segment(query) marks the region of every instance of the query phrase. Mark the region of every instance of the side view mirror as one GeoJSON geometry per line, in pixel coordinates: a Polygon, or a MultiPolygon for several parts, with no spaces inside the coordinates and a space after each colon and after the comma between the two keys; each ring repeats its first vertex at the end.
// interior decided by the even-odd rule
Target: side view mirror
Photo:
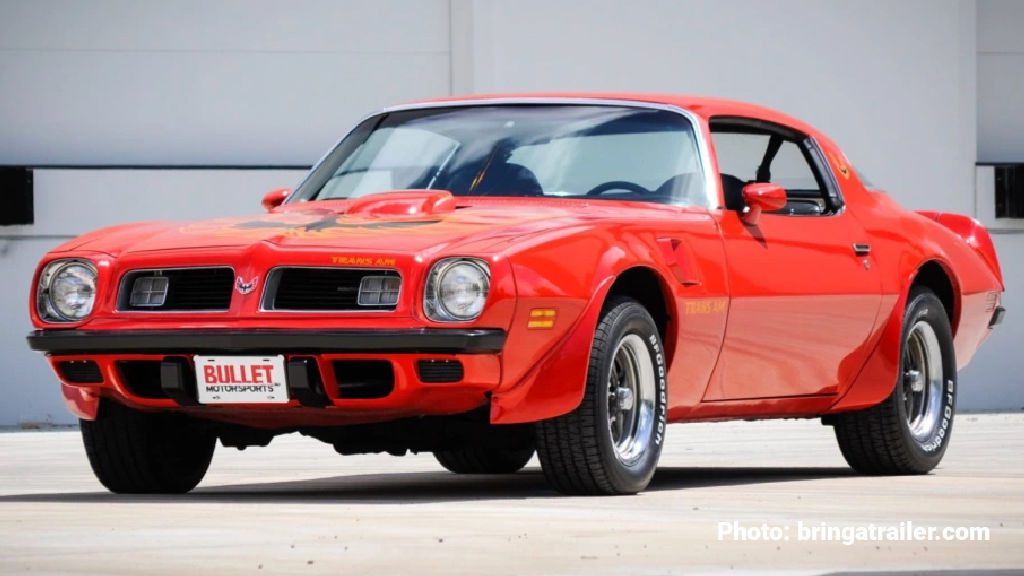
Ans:
{"type": "Polygon", "coordinates": [[[755,182],[747,184],[742,188],[742,196],[746,207],[741,216],[742,221],[749,225],[757,225],[762,211],[774,211],[785,207],[787,203],[786,191],[779,184],[755,182]]]}
{"type": "Polygon", "coordinates": [[[265,194],[261,202],[262,207],[269,212],[283,203],[292,192],[291,188],[280,188],[271,191],[265,194]]]}

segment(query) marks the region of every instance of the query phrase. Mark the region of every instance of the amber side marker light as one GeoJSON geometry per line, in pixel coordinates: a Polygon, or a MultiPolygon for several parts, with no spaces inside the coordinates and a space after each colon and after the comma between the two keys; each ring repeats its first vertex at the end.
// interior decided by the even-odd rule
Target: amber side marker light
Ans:
{"type": "Polygon", "coordinates": [[[549,329],[553,327],[555,322],[556,313],[556,309],[532,309],[530,312],[530,318],[527,327],[531,329],[549,329]]]}

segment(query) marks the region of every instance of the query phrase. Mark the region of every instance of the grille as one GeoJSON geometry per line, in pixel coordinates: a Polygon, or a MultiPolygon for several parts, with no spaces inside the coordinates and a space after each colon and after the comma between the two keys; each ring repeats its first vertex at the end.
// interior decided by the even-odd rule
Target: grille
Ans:
{"type": "Polygon", "coordinates": [[[234,274],[231,268],[220,267],[216,268],[193,268],[171,269],[137,270],[127,273],[122,280],[118,301],[118,309],[124,311],[225,311],[229,309],[232,295],[234,274]]]}
{"type": "Polygon", "coordinates": [[[451,383],[461,381],[464,377],[464,369],[462,363],[456,360],[420,360],[417,364],[417,370],[419,378],[423,383],[451,383]]]}
{"type": "Polygon", "coordinates": [[[67,383],[88,384],[103,383],[103,377],[97,363],[88,359],[87,361],[63,361],[58,364],[58,368],[62,380],[67,383]]]}
{"type": "Polygon", "coordinates": [[[335,268],[282,268],[273,271],[263,308],[269,310],[310,311],[388,311],[395,309],[401,280],[400,275],[394,270],[379,270],[335,268]],[[360,300],[361,285],[365,293],[360,300]]]}

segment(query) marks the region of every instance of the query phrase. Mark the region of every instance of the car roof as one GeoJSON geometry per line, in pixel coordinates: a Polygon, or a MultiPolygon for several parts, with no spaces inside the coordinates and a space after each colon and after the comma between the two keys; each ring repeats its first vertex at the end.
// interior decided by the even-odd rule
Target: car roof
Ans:
{"type": "Polygon", "coordinates": [[[716,116],[732,116],[758,119],[786,126],[815,137],[823,136],[815,129],[806,123],[773,109],[755,104],[721,98],[689,95],[654,93],[580,92],[542,92],[540,93],[510,93],[488,94],[442,97],[417,101],[413,104],[439,104],[472,101],[476,102],[518,100],[596,100],[629,101],[674,106],[685,109],[706,120],[716,116]]]}

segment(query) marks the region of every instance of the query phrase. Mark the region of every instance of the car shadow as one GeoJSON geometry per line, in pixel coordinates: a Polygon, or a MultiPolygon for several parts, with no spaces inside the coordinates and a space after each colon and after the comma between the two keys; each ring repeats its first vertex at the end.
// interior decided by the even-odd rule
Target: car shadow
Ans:
{"type": "MultiPolygon", "coordinates": [[[[387,503],[424,503],[544,498],[562,497],[548,486],[539,468],[528,468],[516,474],[459,476],[444,471],[348,475],[292,481],[254,483],[200,487],[186,495],[117,495],[102,491],[89,492],[16,494],[0,496],[0,502],[39,503],[144,503],[149,502],[240,503],[251,502],[284,503],[308,502],[327,503],[335,502],[376,504],[387,503]]],[[[770,483],[803,481],[851,476],[854,472],[844,467],[804,467],[782,468],[750,467],[660,467],[647,491],[660,491],[770,483]]]]}

